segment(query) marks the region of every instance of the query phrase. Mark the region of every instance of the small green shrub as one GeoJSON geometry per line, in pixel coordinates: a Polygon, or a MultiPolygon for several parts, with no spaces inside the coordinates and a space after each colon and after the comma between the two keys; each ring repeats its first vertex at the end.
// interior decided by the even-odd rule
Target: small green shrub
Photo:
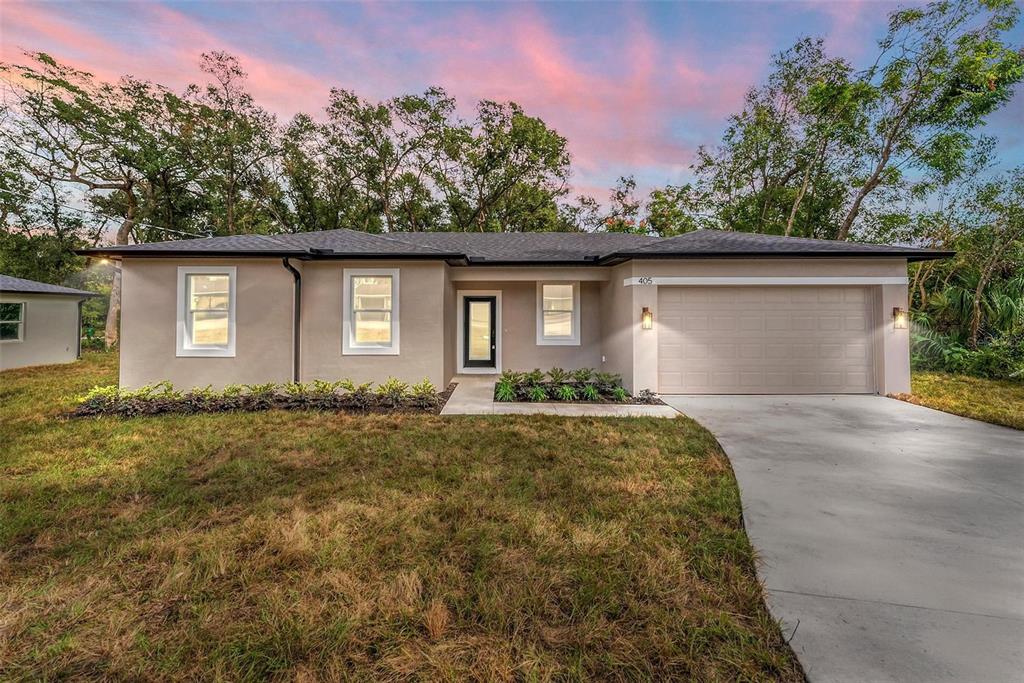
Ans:
{"type": "Polygon", "coordinates": [[[618,402],[625,402],[629,400],[629,395],[627,391],[621,386],[617,386],[612,389],[610,393],[611,393],[612,399],[618,402]]]}
{"type": "Polygon", "coordinates": [[[572,380],[577,383],[583,385],[588,384],[593,379],[595,372],[592,368],[582,368],[576,370],[571,373],[572,380]]]}
{"type": "Polygon", "coordinates": [[[562,384],[555,389],[554,394],[555,398],[562,401],[573,401],[577,400],[578,396],[576,389],[570,384],[562,384]]]}
{"type": "Polygon", "coordinates": [[[407,396],[409,388],[408,384],[392,377],[388,377],[387,380],[379,385],[376,390],[376,394],[383,404],[392,407],[398,407],[407,396]]]}
{"type": "Polygon", "coordinates": [[[598,401],[601,397],[597,387],[592,384],[585,384],[581,391],[581,396],[584,400],[591,401],[598,401]]]}
{"type": "Polygon", "coordinates": [[[544,387],[537,384],[527,387],[526,393],[528,400],[532,402],[540,402],[544,401],[548,398],[547,393],[544,387]]]}
{"type": "Polygon", "coordinates": [[[495,386],[495,399],[500,402],[512,402],[516,400],[517,396],[516,387],[509,379],[503,377],[498,380],[495,386]]]}
{"type": "Polygon", "coordinates": [[[564,383],[570,381],[571,377],[570,373],[564,369],[555,367],[550,369],[547,373],[548,378],[552,384],[559,385],[564,383]]]}
{"type": "Polygon", "coordinates": [[[429,379],[425,378],[420,382],[413,385],[410,389],[409,394],[411,399],[412,405],[423,408],[436,406],[439,403],[440,399],[435,387],[429,379]]]}

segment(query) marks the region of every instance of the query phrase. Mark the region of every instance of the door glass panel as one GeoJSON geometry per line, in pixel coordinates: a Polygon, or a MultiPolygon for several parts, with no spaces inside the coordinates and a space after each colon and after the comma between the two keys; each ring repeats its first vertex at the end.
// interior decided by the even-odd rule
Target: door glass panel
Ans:
{"type": "Polygon", "coordinates": [[[469,338],[468,361],[491,360],[491,305],[489,301],[469,301],[469,338]]]}

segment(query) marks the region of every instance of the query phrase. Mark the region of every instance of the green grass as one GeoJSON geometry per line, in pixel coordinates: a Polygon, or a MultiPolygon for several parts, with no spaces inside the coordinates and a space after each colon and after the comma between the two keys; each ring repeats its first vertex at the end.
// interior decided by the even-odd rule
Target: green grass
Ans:
{"type": "Polygon", "coordinates": [[[116,378],[115,358],[94,353],[75,365],[5,372],[0,381],[0,679],[108,678],[112,679],[603,680],[803,680],[798,665],[763,603],[750,545],[742,528],[737,487],[727,461],[711,435],[692,420],[527,417],[351,416],[293,412],[64,421],[57,417],[71,405],[67,397],[116,378]]]}
{"type": "Polygon", "coordinates": [[[895,395],[896,398],[927,407],[987,422],[1024,430],[1024,382],[985,379],[939,372],[913,372],[912,377],[912,393],[895,395]]]}

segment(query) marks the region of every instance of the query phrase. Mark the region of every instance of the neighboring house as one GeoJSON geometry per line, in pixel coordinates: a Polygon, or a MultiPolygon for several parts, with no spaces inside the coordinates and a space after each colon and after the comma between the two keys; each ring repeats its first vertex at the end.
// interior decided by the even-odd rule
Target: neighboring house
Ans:
{"type": "Polygon", "coordinates": [[[121,384],[129,388],[166,379],[181,387],[339,378],[379,382],[390,376],[411,382],[426,378],[441,387],[461,373],[497,373],[506,369],[591,368],[621,374],[627,389],[679,393],[882,393],[910,391],[907,262],[947,257],[950,253],[901,247],[780,237],[719,231],[700,231],[666,239],[610,233],[367,233],[337,230],[272,236],[246,235],[90,249],[79,253],[122,260],[123,292],[121,327],[121,384]]]}
{"type": "Polygon", "coordinates": [[[0,274],[0,370],[29,366],[72,362],[80,356],[81,332],[81,305],[85,299],[98,295],[90,292],[18,278],[0,274]]]}

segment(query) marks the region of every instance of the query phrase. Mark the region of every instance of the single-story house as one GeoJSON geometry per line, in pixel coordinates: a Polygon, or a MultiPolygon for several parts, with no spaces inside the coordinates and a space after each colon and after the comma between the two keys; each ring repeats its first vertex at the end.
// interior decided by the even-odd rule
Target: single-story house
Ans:
{"type": "Polygon", "coordinates": [[[890,393],[910,390],[907,262],[947,257],[950,253],[908,247],[790,238],[721,231],[698,231],[667,239],[615,233],[369,233],[337,230],[283,235],[244,235],[89,249],[78,253],[120,260],[122,273],[121,385],[129,388],[168,379],[179,387],[346,378],[379,382],[390,376],[412,383],[426,378],[441,388],[459,374],[517,370],[588,367],[621,375],[628,390],[673,393],[890,393]]]}
{"type": "Polygon", "coordinates": [[[0,274],[0,370],[39,365],[73,362],[81,355],[81,304],[88,298],[98,295],[94,293],[0,274]]]}

